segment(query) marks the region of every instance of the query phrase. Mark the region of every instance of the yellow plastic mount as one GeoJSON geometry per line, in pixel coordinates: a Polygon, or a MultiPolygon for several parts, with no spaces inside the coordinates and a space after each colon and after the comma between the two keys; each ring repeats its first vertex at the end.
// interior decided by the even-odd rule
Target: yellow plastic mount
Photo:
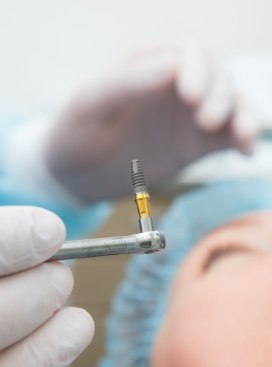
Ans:
{"type": "Polygon", "coordinates": [[[149,192],[140,192],[142,193],[137,193],[135,196],[135,201],[137,206],[138,214],[139,212],[139,217],[142,218],[150,217],[150,197],[148,193],[149,192]]]}

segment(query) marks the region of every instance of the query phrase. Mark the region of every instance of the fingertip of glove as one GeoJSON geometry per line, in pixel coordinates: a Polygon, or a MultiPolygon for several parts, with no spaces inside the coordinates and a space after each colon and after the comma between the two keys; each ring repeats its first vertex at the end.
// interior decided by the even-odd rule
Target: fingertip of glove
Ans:
{"type": "MultiPolygon", "coordinates": [[[[63,361],[65,358],[65,363],[70,363],[78,357],[85,349],[89,345],[93,338],[94,334],[94,323],[92,318],[87,311],[79,308],[72,307],[68,307],[59,311],[57,316],[58,320],[59,327],[62,327],[59,331],[65,338],[61,341],[58,339],[59,344],[58,349],[58,359],[63,361]]],[[[55,333],[58,335],[58,332],[55,333]]]]}
{"type": "Polygon", "coordinates": [[[224,125],[228,120],[227,119],[227,115],[225,116],[224,114],[220,113],[220,110],[206,111],[203,109],[201,109],[196,112],[196,121],[199,127],[200,128],[205,131],[209,133],[216,133],[221,130],[224,125]]]}
{"type": "Polygon", "coordinates": [[[20,271],[37,265],[51,257],[57,251],[64,241],[66,232],[64,224],[58,216],[48,210],[37,207],[27,206],[4,206],[0,208],[0,229],[1,233],[0,246],[0,274],[5,275],[20,271]]]}
{"type": "Polygon", "coordinates": [[[187,84],[180,78],[178,78],[176,84],[176,90],[181,99],[187,103],[192,107],[197,107],[200,103],[203,97],[201,88],[195,83],[187,83],[187,84]]]}
{"type": "Polygon", "coordinates": [[[55,291],[55,295],[53,298],[56,304],[56,308],[59,309],[67,300],[73,288],[74,282],[73,274],[69,267],[59,262],[48,262],[41,265],[41,266],[45,271],[49,277],[51,283],[55,291]]]}
{"type": "Polygon", "coordinates": [[[49,256],[57,250],[61,246],[64,241],[66,234],[66,230],[64,224],[60,218],[55,214],[45,209],[39,208],[34,208],[32,213],[33,217],[33,239],[35,248],[39,255],[44,255],[48,254],[49,256]]]}
{"type": "Polygon", "coordinates": [[[95,327],[93,319],[91,315],[85,310],[81,308],[71,307],[68,309],[74,314],[75,320],[78,326],[82,331],[84,335],[84,329],[85,331],[85,339],[88,345],[92,340],[94,335],[95,327]]]}

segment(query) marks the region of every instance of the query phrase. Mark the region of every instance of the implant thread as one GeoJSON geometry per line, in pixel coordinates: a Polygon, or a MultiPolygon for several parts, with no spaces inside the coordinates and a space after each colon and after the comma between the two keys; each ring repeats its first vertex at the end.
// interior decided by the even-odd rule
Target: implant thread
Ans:
{"type": "Polygon", "coordinates": [[[134,159],[131,163],[131,173],[132,183],[135,194],[142,192],[148,192],[147,187],[145,179],[141,165],[138,159],[134,159]]]}

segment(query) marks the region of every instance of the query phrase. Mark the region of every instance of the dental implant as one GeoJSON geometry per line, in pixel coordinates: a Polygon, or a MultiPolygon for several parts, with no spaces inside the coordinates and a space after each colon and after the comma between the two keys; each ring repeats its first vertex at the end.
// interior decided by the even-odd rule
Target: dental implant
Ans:
{"type": "Polygon", "coordinates": [[[136,203],[139,216],[140,231],[144,233],[139,233],[128,236],[118,236],[102,238],[86,239],[70,241],[66,241],[55,255],[46,261],[53,261],[83,258],[124,254],[140,253],[151,254],[151,253],[163,250],[166,246],[166,242],[164,234],[158,231],[154,231],[152,220],[150,213],[150,197],[147,188],[144,175],[139,160],[134,159],[131,163],[131,170],[132,182],[134,190],[136,203]]]}
{"type": "Polygon", "coordinates": [[[143,171],[139,159],[135,159],[131,161],[131,175],[133,188],[135,195],[135,202],[137,207],[139,218],[139,224],[141,232],[148,232],[154,230],[153,221],[151,216],[150,205],[150,198],[147,187],[143,171]]]}

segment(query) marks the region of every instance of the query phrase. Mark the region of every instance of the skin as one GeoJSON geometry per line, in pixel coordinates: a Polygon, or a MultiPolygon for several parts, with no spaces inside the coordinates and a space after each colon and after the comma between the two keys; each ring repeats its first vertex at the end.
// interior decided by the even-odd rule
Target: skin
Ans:
{"type": "Polygon", "coordinates": [[[252,367],[270,367],[272,363],[272,245],[272,212],[260,212],[243,216],[211,233],[199,241],[179,269],[174,280],[167,314],[159,331],[152,352],[152,367],[219,367],[239,367],[243,366],[252,367]]]}

